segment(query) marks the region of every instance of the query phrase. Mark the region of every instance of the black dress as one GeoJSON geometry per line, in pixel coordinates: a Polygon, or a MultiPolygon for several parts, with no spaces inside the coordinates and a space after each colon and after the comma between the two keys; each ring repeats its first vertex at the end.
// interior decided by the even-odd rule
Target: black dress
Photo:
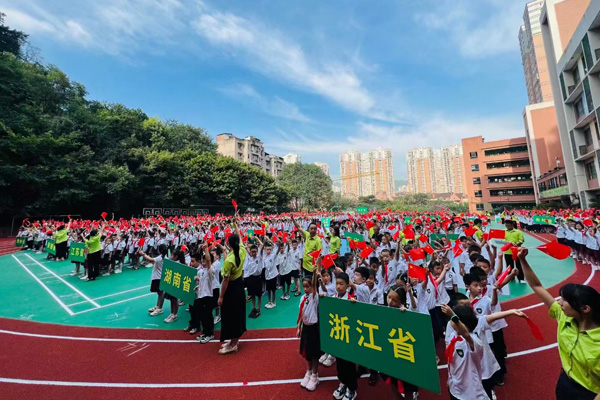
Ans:
{"type": "Polygon", "coordinates": [[[222,341],[240,338],[246,330],[246,300],[243,279],[240,275],[239,279],[229,280],[227,288],[223,296],[223,301],[221,309],[221,322],[220,341],[222,341]]]}

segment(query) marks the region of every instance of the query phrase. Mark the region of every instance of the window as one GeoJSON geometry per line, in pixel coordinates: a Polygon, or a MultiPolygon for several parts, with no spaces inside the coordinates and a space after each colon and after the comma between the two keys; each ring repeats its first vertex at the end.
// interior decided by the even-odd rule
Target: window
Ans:
{"type": "Polygon", "coordinates": [[[576,86],[580,81],[581,79],[579,71],[578,63],[576,63],[574,69],[572,70],[573,78],[574,81],[576,86]]]}
{"type": "Polygon", "coordinates": [[[471,171],[479,171],[479,166],[478,164],[475,164],[471,165],[471,171]]]}
{"type": "Polygon", "coordinates": [[[475,159],[479,157],[478,156],[477,152],[470,152],[470,157],[471,159],[475,159]]]}
{"type": "Polygon", "coordinates": [[[474,196],[477,197],[482,197],[482,191],[480,190],[478,190],[474,192],[474,196]]]}
{"type": "Polygon", "coordinates": [[[517,160],[502,162],[490,163],[486,164],[487,169],[508,168],[512,168],[527,167],[530,165],[530,161],[527,159],[523,160],[517,160]]]}
{"type": "Polygon", "coordinates": [[[501,196],[527,195],[531,195],[535,194],[533,188],[516,188],[514,189],[508,189],[490,190],[490,196],[494,197],[501,196]]]}
{"type": "Polygon", "coordinates": [[[513,175],[507,175],[499,176],[493,177],[495,176],[489,176],[488,179],[488,183],[501,183],[519,181],[527,181],[532,179],[532,178],[531,174],[517,174],[513,175]]]}
{"type": "Polygon", "coordinates": [[[516,146],[505,148],[499,149],[487,150],[484,152],[486,157],[487,156],[492,156],[506,154],[516,153],[523,152],[527,152],[528,150],[527,145],[518,145],[520,146],[516,146]]]}
{"type": "Polygon", "coordinates": [[[481,184],[481,179],[478,177],[474,178],[473,179],[473,184],[481,184]]]}
{"type": "Polygon", "coordinates": [[[479,211],[483,211],[484,209],[484,204],[476,204],[476,210],[479,211]]]}
{"type": "Polygon", "coordinates": [[[585,115],[584,105],[583,100],[583,93],[580,98],[574,105],[574,109],[575,117],[577,121],[585,115]]]}
{"type": "Polygon", "coordinates": [[[589,126],[584,130],[583,135],[584,133],[585,142],[586,146],[591,146],[593,143],[591,131],[590,127],[589,126]]]}
{"type": "Polygon", "coordinates": [[[596,168],[593,161],[592,162],[585,164],[585,168],[587,180],[590,180],[597,179],[597,173],[596,168]]]}

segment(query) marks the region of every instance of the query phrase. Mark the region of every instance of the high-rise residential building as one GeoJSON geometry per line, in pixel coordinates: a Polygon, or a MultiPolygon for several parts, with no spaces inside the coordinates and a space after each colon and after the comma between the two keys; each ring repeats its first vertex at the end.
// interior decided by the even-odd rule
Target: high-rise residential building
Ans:
{"type": "Polygon", "coordinates": [[[293,153],[288,153],[283,157],[285,164],[288,164],[301,163],[301,156],[297,154],[293,153]]]}
{"type": "Polygon", "coordinates": [[[340,171],[341,191],[342,197],[356,198],[364,196],[374,196],[379,199],[391,199],[394,194],[394,179],[392,155],[391,149],[378,148],[378,149],[365,153],[355,151],[349,151],[340,155],[340,171]]]}
{"type": "MultiPolygon", "coordinates": [[[[526,6],[523,18],[524,22],[519,32],[519,39],[521,50],[525,80],[529,101],[523,112],[523,118],[530,157],[533,176],[535,180],[534,188],[537,203],[544,203],[561,200],[569,191],[561,141],[554,99],[554,87],[552,83],[551,71],[554,67],[550,65],[542,31],[541,17],[544,9],[545,2],[541,0],[530,1],[526,6]]],[[[573,30],[590,0],[549,0],[549,4],[554,11],[556,4],[560,17],[554,20],[554,35],[561,35],[563,41],[568,42],[573,30]]]]}
{"type": "Polygon", "coordinates": [[[507,139],[489,142],[485,142],[482,136],[462,139],[463,159],[463,168],[465,179],[466,194],[468,195],[470,211],[488,211],[493,212],[502,211],[505,207],[511,209],[532,208],[535,204],[535,200],[531,169],[526,138],[507,139]]]}
{"type": "Polygon", "coordinates": [[[590,207],[592,201],[600,199],[600,186],[598,180],[598,173],[600,149],[598,122],[600,118],[600,77],[600,2],[587,0],[546,0],[540,17],[541,27],[548,64],[565,170],[565,178],[568,178],[568,190],[564,191],[564,185],[559,189],[564,196],[568,195],[572,205],[584,208],[590,207]]]}
{"type": "Polygon", "coordinates": [[[317,166],[322,170],[325,175],[330,176],[330,171],[329,166],[327,163],[321,162],[314,162],[313,164],[317,166]]]}
{"type": "Polygon", "coordinates": [[[519,39],[523,66],[528,96],[529,100],[529,104],[535,104],[553,100],[549,74],[548,72],[546,56],[543,44],[543,38],[541,34],[540,15],[544,4],[544,0],[535,0],[526,4],[523,19],[524,23],[519,30],[519,39]]]}
{"type": "Polygon", "coordinates": [[[440,149],[424,148],[420,148],[409,150],[407,154],[408,188],[409,192],[414,193],[464,193],[462,158],[462,147],[459,145],[451,145],[440,149]]]}
{"type": "Polygon", "coordinates": [[[233,158],[237,160],[254,166],[270,174],[274,177],[278,177],[283,169],[284,161],[282,157],[269,154],[264,152],[264,145],[260,139],[251,136],[241,139],[230,133],[223,133],[216,136],[217,150],[220,154],[233,158]]]}

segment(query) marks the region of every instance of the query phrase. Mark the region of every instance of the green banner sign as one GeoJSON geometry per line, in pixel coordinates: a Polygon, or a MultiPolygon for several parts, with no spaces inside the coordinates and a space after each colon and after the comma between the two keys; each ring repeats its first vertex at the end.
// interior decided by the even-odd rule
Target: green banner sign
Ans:
{"type": "Polygon", "coordinates": [[[363,235],[358,233],[344,232],[344,238],[348,240],[351,240],[359,242],[364,242],[365,240],[363,235]]]}
{"type": "Polygon", "coordinates": [[[195,289],[196,283],[194,279],[197,274],[197,270],[191,267],[166,259],[163,262],[162,274],[159,289],[189,304],[193,304],[195,300],[195,289]]]}
{"type": "Polygon", "coordinates": [[[533,224],[539,224],[554,225],[556,224],[556,220],[554,216],[549,216],[535,215],[533,218],[533,224]]]}
{"type": "Polygon", "coordinates": [[[45,250],[48,254],[55,255],[56,255],[56,249],[55,240],[53,239],[47,239],[46,242],[45,246],[45,250]]]}
{"type": "Polygon", "coordinates": [[[255,234],[253,229],[248,229],[246,233],[247,237],[249,238],[253,238],[255,234]]]}
{"type": "Polygon", "coordinates": [[[18,247],[26,247],[26,237],[17,237],[16,240],[15,246],[18,247]]]}
{"type": "Polygon", "coordinates": [[[327,232],[329,229],[332,221],[331,217],[325,217],[327,218],[322,218],[321,223],[323,229],[327,232]]]}
{"type": "Polygon", "coordinates": [[[368,212],[368,207],[364,207],[365,206],[361,207],[357,207],[356,212],[360,214],[363,214],[368,212]]]}
{"type": "Polygon", "coordinates": [[[449,235],[441,234],[431,234],[429,238],[430,240],[430,244],[432,244],[432,246],[435,241],[440,241],[442,238],[447,236],[449,240],[454,241],[458,239],[460,235],[456,234],[447,234],[449,235]]]}
{"type": "Polygon", "coordinates": [[[330,297],[320,297],[319,303],[320,338],[322,351],[413,384],[438,394],[441,393],[431,321],[431,316],[410,311],[403,312],[399,309],[363,303],[357,303],[330,297]]]}
{"type": "Polygon", "coordinates": [[[76,243],[74,242],[70,244],[69,258],[71,261],[80,262],[82,263],[85,262],[86,255],[85,254],[85,244],[83,243],[76,243]]]}

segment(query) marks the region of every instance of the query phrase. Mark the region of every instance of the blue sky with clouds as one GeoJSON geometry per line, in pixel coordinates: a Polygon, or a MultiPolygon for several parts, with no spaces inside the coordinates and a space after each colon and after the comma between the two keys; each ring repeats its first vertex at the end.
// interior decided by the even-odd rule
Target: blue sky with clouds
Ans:
{"type": "Polygon", "coordinates": [[[289,152],[299,153],[305,162],[323,161],[329,163],[333,176],[339,175],[338,154],[349,149],[365,151],[381,146],[393,149],[396,179],[406,178],[405,151],[418,146],[436,147],[460,142],[461,137],[481,135],[490,140],[524,135],[521,112],[527,101],[517,36],[526,0],[374,0],[290,1],[107,0],[0,0],[0,10],[6,14],[6,24],[29,33],[32,44],[39,49],[45,62],[55,64],[88,89],[91,98],[143,109],[147,114],[204,127],[212,137],[223,132],[260,137],[268,152],[282,156],[289,152]]]}

